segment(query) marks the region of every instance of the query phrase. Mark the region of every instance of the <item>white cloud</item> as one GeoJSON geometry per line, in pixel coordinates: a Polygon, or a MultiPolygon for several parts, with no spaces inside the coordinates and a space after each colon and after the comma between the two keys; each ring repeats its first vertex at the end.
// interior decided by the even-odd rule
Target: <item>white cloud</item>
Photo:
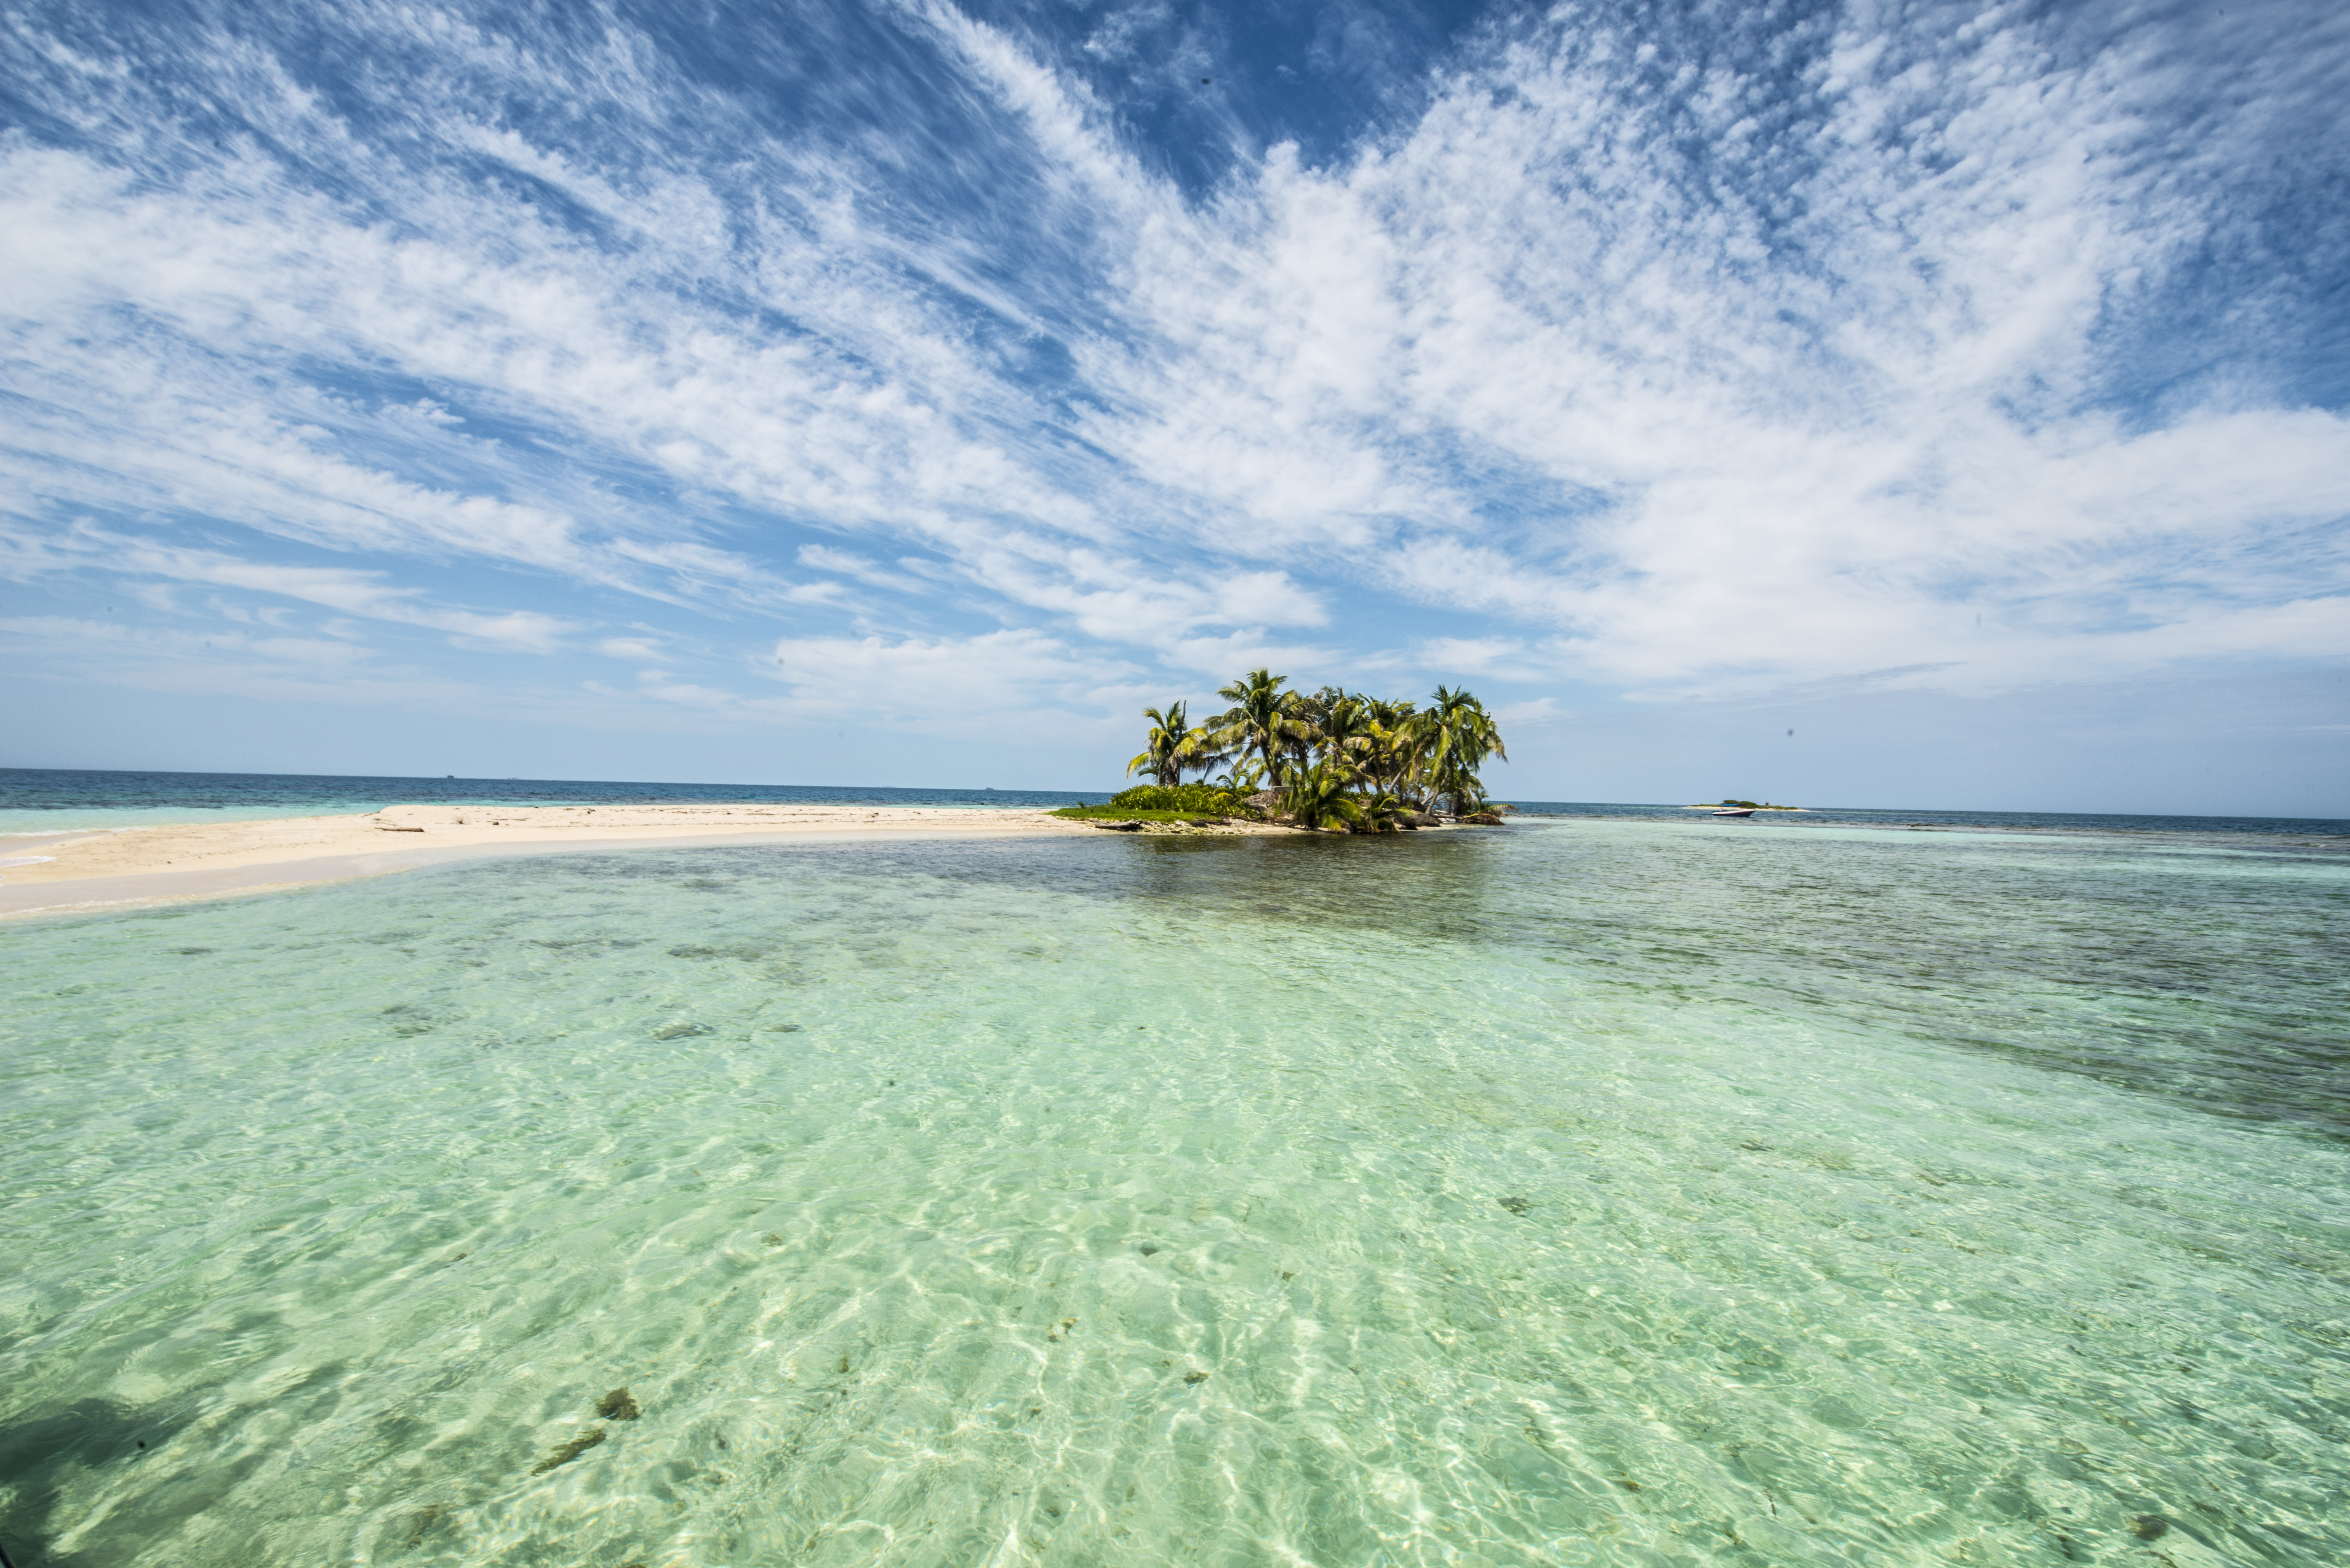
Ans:
{"type": "MultiPolygon", "coordinates": [[[[1222,187],[1191,200],[1133,146],[1122,109],[1012,35],[937,3],[886,11],[911,64],[812,73],[803,123],[708,83],[618,18],[580,36],[358,0],[332,21],[384,73],[332,93],[285,67],[262,25],[203,32],[165,63],[253,130],[199,137],[140,35],[120,59],[51,52],[24,77],[60,132],[0,141],[0,328],[15,391],[0,464],[9,570],[129,574],[155,615],[192,614],[171,583],[264,594],[497,648],[547,652],[590,636],[623,593],[702,617],[699,634],[605,637],[598,651],[649,670],[627,698],[757,718],[857,710],[914,727],[1087,722],[1141,690],[1268,662],[1311,682],[1337,660],[1517,682],[1571,676],[1658,698],[1856,680],[1980,691],[2211,660],[2338,657],[2350,591],[2350,421],[2234,379],[2142,395],[2113,360],[2115,335],[2226,232],[2211,192],[2266,154],[2260,103],[2165,121],[2167,23],[2116,17],[2100,43],[2022,13],[1857,8],[1808,22],[1723,16],[1707,50],[1601,6],[1567,6],[1474,36],[1426,89],[1424,109],[1318,167],[1286,145],[1240,157],[1222,187]],[[738,665],[778,632],[791,698],[738,698],[687,677],[701,653],[738,665]],[[509,572],[573,597],[568,613],[504,609],[509,572]],[[460,605],[399,585],[417,564],[471,572],[460,605]],[[1396,599],[1430,612],[1427,625],[1388,626],[1396,599]]],[[[1126,59],[1153,21],[1135,12],[1094,29],[1094,57],[1126,59]]],[[[2277,92],[2319,93],[2324,72],[2277,57],[2277,92]]]]}
{"type": "Polygon", "coordinates": [[[1504,733],[1556,722],[1567,716],[1549,696],[1523,701],[1500,705],[1492,710],[1492,716],[1504,733]]]}
{"type": "Polygon", "coordinates": [[[639,671],[638,691],[640,695],[662,701],[704,710],[723,710],[735,708],[743,701],[737,693],[689,682],[674,680],[660,669],[639,671]]]}
{"type": "MultiPolygon", "coordinates": [[[[1784,235],[1692,180],[1610,40],[1578,12],[1466,70],[1406,139],[1333,170],[1307,171],[1277,149],[1256,185],[1136,250],[1136,302],[1157,329],[1135,350],[1105,348],[1096,372],[1127,395],[1087,430],[1161,483],[1246,515],[1215,537],[1231,551],[1366,553],[1392,590],[1563,634],[1557,663],[1586,677],[1665,688],[1807,679],[1897,663],[1939,665],[1931,681],[1973,691],[2215,649],[2301,658],[2314,644],[2295,605],[2316,578],[2350,588],[2345,553],[2316,532],[2350,514],[2350,422],[2313,410],[2213,410],[2136,434],[2106,414],[2064,410],[2095,385],[2105,302],[2194,252],[2207,218],[2160,188],[2137,155],[2127,53],[2054,68],[2027,25],[1984,26],[1981,48],[1954,64],[1917,50],[1937,39],[1846,36],[1813,133],[1820,163],[1783,193],[1808,212],[1805,232],[1784,235]],[[1488,475],[1516,476],[1508,524],[1472,522],[1488,475]],[[2173,635],[2123,634],[2149,618],[2173,635]]],[[[1717,119],[1763,86],[1724,78],[1711,86],[1717,119]]]]}
{"type": "MultiPolygon", "coordinates": [[[[487,612],[432,603],[418,589],[388,586],[379,572],[252,562],[215,551],[181,547],[84,527],[47,544],[34,567],[19,566],[16,575],[31,576],[33,569],[99,565],[110,572],[250,590],[318,605],[353,616],[442,631],[471,644],[515,651],[549,652],[581,627],[575,620],[534,611],[487,612]]],[[[270,612],[220,606],[230,618],[266,625],[270,612]]]]}
{"type": "Polygon", "coordinates": [[[964,637],[887,639],[810,638],[780,639],[774,649],[774,676],[792,687],[787,710],[793,716],[834,719],[963,734],[994,733],[1009,723],[1023,732],[1049,727],[1059,719],[1097,720],[1108,701],[1124,701],[1136,671],[1130,665],[1075,650],[1064,640],[1035,630],[1016,628],[964,637]]]}
{"type": "Polygon", "coordinates": [[[838,574],[882,589],[906,594],[920,595],[929,592],[932,586],[906,571],[892,571],[860,555],[821,545],[804,545],[796,552],[800,564],[812,570],[838,574]]]}
{"type": "Polygon", "coordinates": [[[1558,662],[1555,652],[1547,659],[1524,645],[1520,639],[1505,638],[1438,638],[1424,640],[1412,648],[1409,662],[1417,669],[1454,671],[1466,676],[1493,675],[1514,680],[1537,679],[1554,672],[1558,662]]]}
{"type": "Polygon", "coordinates": [[[243,630],[170,631],[75,617],[0,617],[0,633],[23,640],[26,645],[89,655],[102,649],[147,650],[183,661],[207,653],[280,663],[305,669],[351,667],[373,656],[372,650],[345,642],[291,637],[255,637],[243,630]]]}

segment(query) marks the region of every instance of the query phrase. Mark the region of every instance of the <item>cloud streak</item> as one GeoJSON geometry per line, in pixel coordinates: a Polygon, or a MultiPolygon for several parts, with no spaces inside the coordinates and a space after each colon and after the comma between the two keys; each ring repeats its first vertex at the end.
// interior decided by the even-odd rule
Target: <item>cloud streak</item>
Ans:
{"type": "Polygon", "coordinates": [[[2052,16],[1931,5],[1514,9],[1415,51],[1405,23],[1277,58],[1214,57],[1198,73],[1228,84],[1179,114],[1141,61],[1231,45],[1162,35],[1147,7],[1082,24],[1057,12],[807,4],[758,15],[608,5],[561,24],[535,12],[354,3],[331,14],[186,5],[126,29],[102,9],[55,3],[16,13],[0,46],[19,109],[0,144],[0,347],[11,362],[0,484],[21,577],[172,581],[303,605],[459,641],[440,658],[625,658],[658,673],[599,691],[770,723],[855,707],[903,725],[1092,723],[1144,689],[1191,690],[1240,659],[1304,654],[1331,673],[1477,674],[1538,715],[1561,681],[1653,701],[1856,680],[1974,694],[2178,667],[2350,656],[2350,393],[2304,346],[2341,340],[2350,226],[2280,223],[2350,171],[2325,96],[2350,23],[2254,5],[2217,41],[2196,22],[2107,4],[2052,16]],[[1303,130],[1248,84],[1279,69],[1347,86],[1311,101],[1358,106],[1303,130]]]}

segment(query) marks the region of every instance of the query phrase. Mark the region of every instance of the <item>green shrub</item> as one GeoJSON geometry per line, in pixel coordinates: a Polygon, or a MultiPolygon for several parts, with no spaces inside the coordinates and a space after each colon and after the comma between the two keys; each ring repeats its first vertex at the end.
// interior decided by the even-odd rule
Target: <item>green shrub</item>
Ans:
{"type": "Polygon", "coordinates": [[[1151,784],[1133,786],[1114,796],[1109,805],[1124,809],[1180,812],[1221,815],[1240,815],[1241,799],[1229,792],[1199,783],[1172,786],[1151,784]]]}
{"type": "Polygon", "coordinates": [[[1216,816],[1195,813],[1102,805],[1095,806],[1057,808],[1047,814],[1055,817],[1076,821],[1194,823],[1216,821],[1216,816]]]}

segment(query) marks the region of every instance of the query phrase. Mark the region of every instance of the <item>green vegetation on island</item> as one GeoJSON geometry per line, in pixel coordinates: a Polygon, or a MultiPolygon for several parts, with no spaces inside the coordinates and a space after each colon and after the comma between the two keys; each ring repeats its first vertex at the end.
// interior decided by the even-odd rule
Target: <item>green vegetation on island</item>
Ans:
{"type": "Polygon", "coordinates": [[[1286,678],[1260,668],[1218,691],[1230,708],[1196,727],[1180,701],[1143,711],[1149,722],[1144,751],[1131,760],[1127,772],[1148,774],[1157,782],[1122,791],[1106,805],[1063,808],[1056,816],[1103,822],[1201,823],[1241,819],[1277,822],[1309,829],[1378,833],[1435,826],[1445,814],[1459,821],[1498,825],[1503,807],[1488,800],[1478,771],[1489,759],[1508,760],[1497,725],[1471,692],[1439,686],[1427,708],[1326,687],[1313,693],[1285,689],[1286,678]],[[1207,775],[1186,784],[1187,771],[1207,775]]]}
{"type": "Polygon", "coordinates": [[[1050,815],[1066,819],[1113,822],[1149,822],[1184,824],[1217,823],[1240,818],[1255,819],[1258,814],[1244,802],[1232,801],[1221,807],[1201,810],[1169,809],[1133,803],[1128,797],[1143,797],[1145,791],[1128,791],[1113,797],[1111,804],[1059,808],[1050,815]]]}

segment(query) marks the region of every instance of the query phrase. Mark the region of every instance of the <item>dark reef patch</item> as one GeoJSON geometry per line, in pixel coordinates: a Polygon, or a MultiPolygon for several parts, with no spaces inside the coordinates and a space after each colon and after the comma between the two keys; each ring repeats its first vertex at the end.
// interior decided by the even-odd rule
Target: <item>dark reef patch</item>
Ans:
{"type": "Polygon", "coordinates": [[[559,1447],[532,1469],[531,1475],[542,1475],[569,1462],[583,1453],[605,1441],[607,1437],[605,1428],[590,1428],[580,1436],[559,1447]]]}

